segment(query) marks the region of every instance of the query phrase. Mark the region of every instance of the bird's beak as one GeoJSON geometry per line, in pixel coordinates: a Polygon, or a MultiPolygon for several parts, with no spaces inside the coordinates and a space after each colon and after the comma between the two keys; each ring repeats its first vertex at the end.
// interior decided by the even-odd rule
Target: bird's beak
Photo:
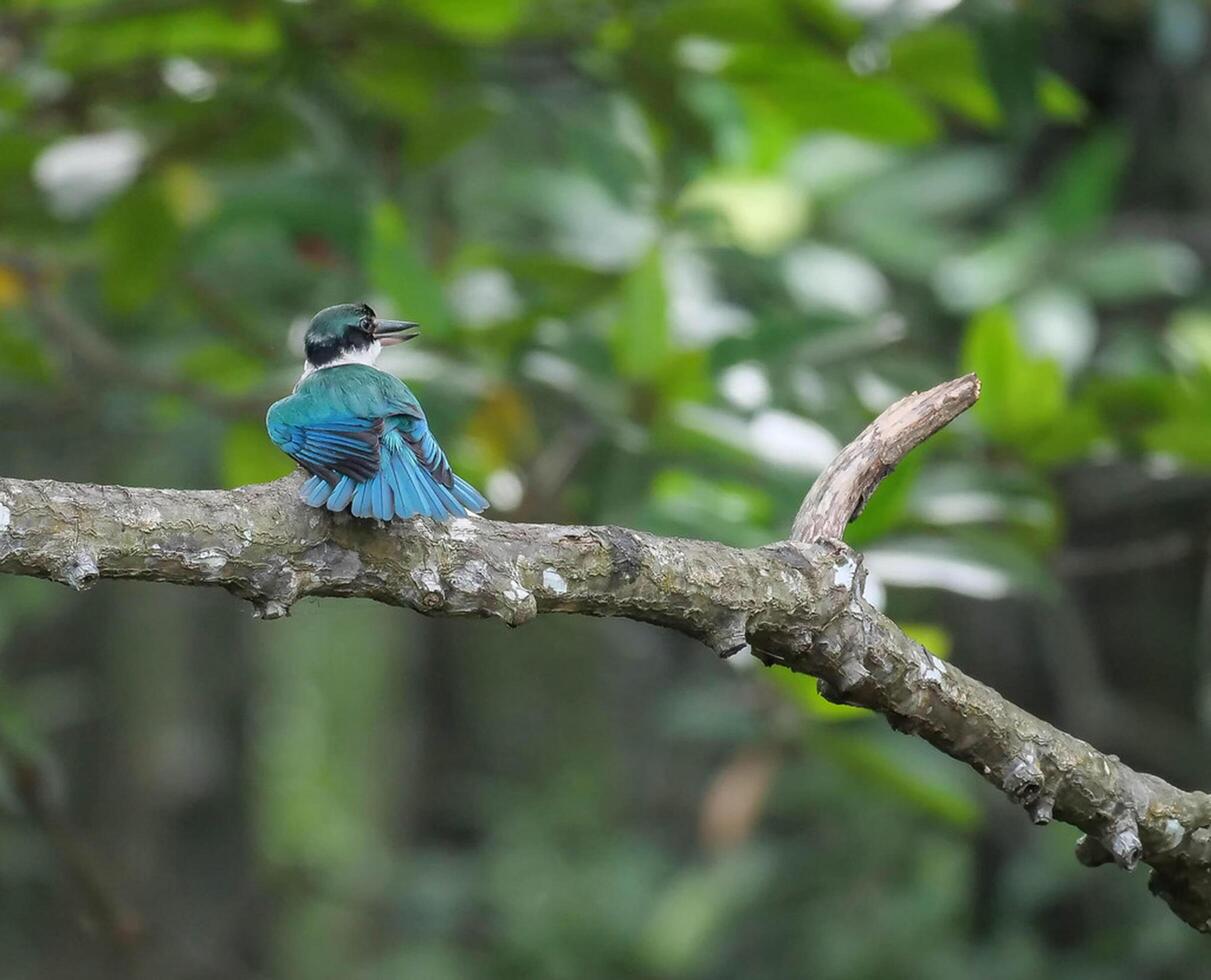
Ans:
{"type": "Polygon", "coordinates": [[[413,322],[381,319],[375,318],[373,329],[373,336],[384,346],[390,346],[412,339],[418,335],[420,331],[419,325],[413,322]]]}

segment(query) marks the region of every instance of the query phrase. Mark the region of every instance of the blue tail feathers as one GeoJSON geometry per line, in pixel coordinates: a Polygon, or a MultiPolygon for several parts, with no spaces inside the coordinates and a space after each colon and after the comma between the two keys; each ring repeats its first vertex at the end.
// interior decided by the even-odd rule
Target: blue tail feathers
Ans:
{"type": "Polygon", "coordinates": [[[374,476],[362,483],[343,475],[335,485],[314,474],[304,482],[300,494],[302,500],[311,507],[324,507],[333,512],[349,509],[354,516],[384,520],[420,515],[440,519],[482,512],[489,502],[466,481],[452,473],[452,484],[449,488],[437,479],[409,447],[393,440],[384,440],[380,453],[380,468],[374,476]]]}

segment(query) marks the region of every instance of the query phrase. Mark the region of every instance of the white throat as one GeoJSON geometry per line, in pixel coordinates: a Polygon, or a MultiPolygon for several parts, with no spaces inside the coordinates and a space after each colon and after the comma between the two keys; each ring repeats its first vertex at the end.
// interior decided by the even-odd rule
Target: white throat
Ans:
{"type": "Polygon", "coordinates": [[[316,366],[309,361],[305,361],[303,371],[299,381],[301,382],[317,371],[348,364],[360,364],[373,367],[382,350],[382,345],[378,340],[374,340],[370,345],[364,348],[342,352],[339,356],[322,365],[316,366]]]}

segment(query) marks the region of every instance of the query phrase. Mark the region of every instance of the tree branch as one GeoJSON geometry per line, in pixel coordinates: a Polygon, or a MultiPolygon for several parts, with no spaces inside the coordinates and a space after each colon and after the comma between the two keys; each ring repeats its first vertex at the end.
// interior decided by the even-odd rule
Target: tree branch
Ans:
{"type": "Polygon", "coordinates": [[[915,392],[895,402],[839,453],[817,479],[806,496],[792,526],[791,540],[803,542],[841,537],[847,525],[859,515],[877,486],[911,450],[942,428],[976,402],[980,393],[980,381],[974,373],[938,385],[922,393],[915,392]]]}
{"type": "Polygon", "coordinates": [[[622,528],[513,524],[468,517],[439,524],[423,518],[386,525],[306,508],[296,499],[300,476],[228,492],[142,489],[0,479],[0,572],[43,577],[81,589],[102,576],[219,587],[252,602],[257,615],[274,619],[305,595],[362,596],[436,615],[494,616],[514,627],[543,612],[619,616],[677,629],[725,655],[748,643],[764,661],[818,677],[825,696],[880,712],[899,730],[917,735],[975,770],[1043,825],[1054,817],[1085,830],[1077,855],[1087,865],[1113,861],[1130,870],[1141,860],[1153,867],[1151,886],[1186,923],[1211,933],[1211,797],[1136,771],[1011,704],[994,691],[931,655],[861,597],[865,575],[860,556],[835,539],[856,507],[902,455],[973,402],[979,385],[968,376],[895,404],[841,454],[813,488],[796,523],[796,539],[748,551],[708,542],[660,537],[622,528]]]}

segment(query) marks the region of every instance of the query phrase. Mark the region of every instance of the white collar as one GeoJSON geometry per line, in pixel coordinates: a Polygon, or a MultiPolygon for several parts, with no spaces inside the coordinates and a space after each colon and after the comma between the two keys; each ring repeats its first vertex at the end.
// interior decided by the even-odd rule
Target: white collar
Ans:
{"type": "Polygon", "coordinates": [[[317,366],[306,360],[298,384],[317,371],[348,364],[360,364],[373,367],[382,350],[382,344],[377,339],[368,346],[357,350],[343,352],[337,357],[327,363],[317,366]]]}

